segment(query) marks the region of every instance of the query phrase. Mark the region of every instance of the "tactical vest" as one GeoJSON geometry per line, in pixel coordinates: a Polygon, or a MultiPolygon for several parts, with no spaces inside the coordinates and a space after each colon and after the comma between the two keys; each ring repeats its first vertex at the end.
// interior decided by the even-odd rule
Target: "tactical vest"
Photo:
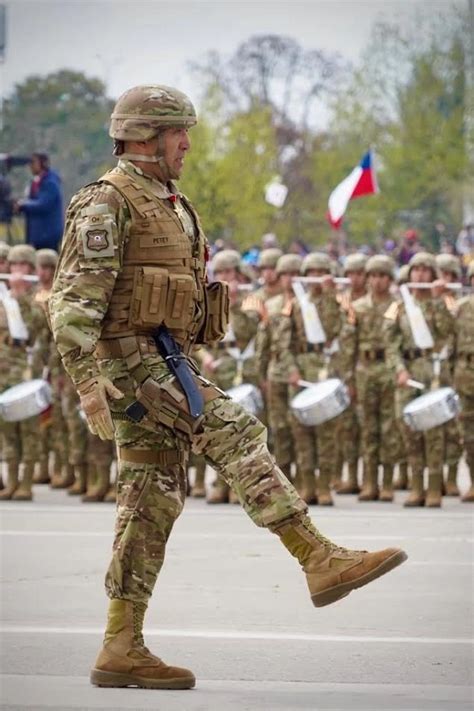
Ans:
{"type": "Polygon", "coordinates": [[[118,275],[108,309],[103,322],[101,338],[106,339],[149,333],[163,322],[181,346],[195,341],[204,324],[206,311],[205,264],[206,239],[201,229],[198,216],[186,198],[180,197],[182,204],[191,217],[195,227],[195,237],[193,241],[185,232],[170,199],[160,199],[144,188],[130,176],[111,171],[100,178],[99,182],[111,184],[124,198],[129,208],[131,217],[130,227],[124,248],[122,268],[118,275]]]}

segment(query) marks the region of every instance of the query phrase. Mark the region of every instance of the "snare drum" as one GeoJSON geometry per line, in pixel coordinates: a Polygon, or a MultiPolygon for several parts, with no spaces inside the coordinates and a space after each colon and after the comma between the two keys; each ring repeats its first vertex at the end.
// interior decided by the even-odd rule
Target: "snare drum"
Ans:
{"type": "Polygon", "coordinates": [[[306,388],[296,395],[291,401],[290,405],[293,413],[297,420],[304,425],[309,426],[319,425],[327,421],[336,417],[346,410],[350,403],[350,397],[347,389],[343,382],[337,378],[330,378],[306,388]]]}
{"type": "Polygon", "coordinates": [[[244,383],[226,391],[230,398],[239,404],[251,413],[256,416],[261,413],[264,407],[263,400],[260,390],[255,386],[248,383],[244,383]]]}
{"type": "Polygon", "coordinates": [[[52,399],[51,388],[47,381],[40,379],[33,379],[35,380],[26,381],[10,388],[3,392],[0,396],[0,417],[9,422],[14,422],[24,420],[42,413],[50,406],[52,399]]]}
{"type": "Polygon", "coordinates": [[[406,405],[403,411],[403,419],[410,429],[417,431],[425,431],[443,424],[457,416],[460,411],[459,395],[450,387],[443,387],[427,393],[416,398],[406,405]]]}

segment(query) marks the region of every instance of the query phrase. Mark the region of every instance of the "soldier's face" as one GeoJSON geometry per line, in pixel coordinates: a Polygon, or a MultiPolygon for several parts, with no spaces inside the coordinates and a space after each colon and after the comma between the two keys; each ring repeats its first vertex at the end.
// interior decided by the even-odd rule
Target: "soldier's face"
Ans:
{"type": "Polygon", "coordinates": [[[164,131],[164,158],[167,165],[171,168],[175,175],[181,176],[184,165],[185,154],[189,150],[191,145],[189,136],[188,129],[170,127],[164,131]]]}
{"type": "Polygon", "coordinates": [[[410,281],[418,283],[425,283],[433,281],[434,276],[433,275],[431,268],[423,265],[412,266],[412,268],[410,271],[410,281]]]}
{"type": "Polygon", "coordinates": [[[453,283],[458,280],[456,276],[453,272],[441,270],[441,278],[447,283],[453,283]]]}
{"type": "Polygon", "coordinates": [[[391,278],[386,274],[382,272],[372,272],[369,276],[369,285],[372,292],[377,295],[382,295],[388,293],[390,286],[391,282],[391,278]]]}
{"type": "Polygon", "coordinates": [[[351,271],[347,273],[347,277],[349,278],[352,290],[358,291],[362,290],[365,286],[366,276],[364,271],[359,270],[357,271],[351,271]]]}
{"type": "Polygon", "coordinates": [[[267,267],[261,268],[261,277],[264,283],[269,285],[277,283],[278,276],[275,268],[267,267]]]}
{"type": "Polygon", "coordinates": [[[14,263],[10,263],[10,271],[12,274],[23,275],[21,276],[33,274],[34,269],[29,262],[18,262],[14,263]]]}
{"type": "Polygon", "coordinates": [[[8,273],[9,271],[9,264],[8,260],[4,259],[0,259],[0,273],[8,273]]]}
{"type": "Polygon", "coordinates": [[[40,283],[47,284],[51,283],[54,275],[54,267],[48,266],[38,265],[36,271],[39,278],[40,283]]]}
{"type": "Polygon", "coordinates": [[[299,272],[291,272],[287,273],[280,273],[280,284],[283,291],[290,291],[292,287],[292,281],[294,277],[299,276],[299,272]]]}
{"type": "Polygon", "coordinates": [[[215,278],[220,281],[223,281],[229,284],[234,282],[238,282],[238,276],[237,272],[235,268],[229,268],[223,269],[215,273],[215,278]]]}

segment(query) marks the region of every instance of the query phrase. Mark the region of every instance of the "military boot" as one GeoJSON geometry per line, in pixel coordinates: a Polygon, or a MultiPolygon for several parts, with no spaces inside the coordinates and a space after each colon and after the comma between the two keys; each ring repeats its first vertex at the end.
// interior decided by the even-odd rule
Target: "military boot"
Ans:
{"type": "Polygon", "coordinates": [[[301,498],[308,504],[316,504],[318,501],[316,493],[316,479],[314,469],[304,470],[300,472],[301,480],[301,488],[298,488],[298,492],[301,498]]]}
{"type": "Polygon", "coordinates": [[[320,469],[317,485],[317,496],[318,504],[324,506],[333,506],[334,504],[331,493],[329,484],[330,480],[330,476],[329,472],[324,470],[320,469]]]}
{"type": "Polygon", "coordinates": [[[471,480],[471,485],[469,490],[461,497],[461,501],[465,503],[470,503],[474,502],[474,452],[468,449],[466,453],[466,458],[471,480]]]}
{"type": "Polygon", "coordinates": [[[375,501],[379,499],[378,478],[378,464],[369,463],[364,466],[364,477],[362,489],[358,497],[358,501],[375,501]]]}
{"type": "Polygon", "coordinates": [[[394,497],[393,490],[393,466],[385,464],[383,466],[383,470],[382,489],[379,496],[379,500],[385,502],[392,502],[394,497]]]}
{"type": "Polygon", "coordinates": [[[35,472],[33,478],[33,484],[47,484],[51,481],[49,473],[49,462],[47,458],[39,461],[35,469],[35,472]]]}
{"type": "Polygon", "coordinates": [[[10,500],[18,487],[19,473],[19,462],[16,460],[7,460],[7,483],[4,489],[0,491],[0,500],[10,500]]]}
{"type": "Polygon", "coordinates": [[[398,476],[394,481],[393,486],[394,490],[406,490],[409,488],[408,469],[408,463],[405,461],[398,463],[398,476]]]}
{"type": "Polygon", "coordinates": [[[445,484],[445,495],[454,497],[460,495],[459,489],[457,485],[457,479],[458,465],[457,464],[453,465],[448,465],[448,475],[445,484]]]}
{"type": "Polygon", "coordinates": [[[425,506],[431,508],[437,508],[441,507],[442,501],[442,486],[443,478],[441,472],[430,472],[428,479],[428,489],[425,501],[425,506]]]}
{"type": "Polygon", "coordinates": [[[75,481],[74,474],[74,470],[72,465],[68,464],[62,466],[60,474],[52,478],[50,486],[54,489],[61,489],[68,488],[73,485],[75,481]]]}
{"type": "Polygon", "coordinates": [[[229,503],[229,497],[230,487],[219,476],[214,483],[211,490],[208,494],[206,498],[207,503],[212,504],[220,504],[229,503]]]}
{"type": "Polygon", "coordinates": [[[294,517],[281,525],[271,529],[277,534],[287,549],[301,564],[305,574],[313,605],[317,607],[326,606],[348,595],[352,590],[363,586],[388,572],[408,559],[406,553],[400,549],[390,548],[375,552],[359,551],[350,550],[336,545],[322,535],[313,525],[309,517],[303,515],[294,517]]]}
{"type": "Polygon", "coordinates": [[[404,507],[413,507],[424,506],[425,502],[425,493],[423,483],[423,470],[412,473],[410,494],[404,503],[404,507]]]}
{"type": "Polygon", "coordinates": [[[195,686],[195,678],[192,672],[183,668],[167,666],[160,658],[155,656],[145,647],[142,634],[143,620],[146,609],[146,604],[126,600],[112,599],[109,606],[108,621],[102,648],[91,671],[90,679],[92,684],[101,687],[126,687],[131,686],[150,689],[187,689],[195,686]]]}
{"type": "Polygon", "coordinates": [[[341,483],[337,490],[338,494],[360,494],[360,488],[358,485],[358,461],[352,461],[348,463],[348,480],[341,483]]]}
{"type": "Polygon", "coordinates": [[[109,489],[110,481],[110,465],[97,464],[95,467],[96,472],[96,476],[93,484],[87,488],[86,492],[82,497],[82,502],[99,502],[103,501],[109,489]]]}
{"type": "Polygon", "coordinates": [[[87,489],[87,465],[83,464],[74,466],[74,473],[75,481],[73,485],[68,488],[68,494],[73,496],[77,495],[81,495],[85,493],[87,489]]]}
{"type": "Polygon", "coordinates": [[[206,494],[205,483],[206,461],[203,457],[199,457],[196,462],[195,471],[195,476],[194,483],[191,488],[190,496],[194,498],[205,498],[206,494]]]}
{"type": "Polygon", "coordinates": [[[34,462],[26,462],[23,466],[23,471],[20,484],[13,494],[12,496],[12,500],[21,501],[31,501],[33,497],[32,492],[33,477],[35,464],[34,462]]]}
{"type": "Polygon", "coordinates": [[[116,482],[114,482],[110,484],[110,485],[106,495],[104,499],[105,502],[110,503],[115,503],[116,501],[116,482]]]}

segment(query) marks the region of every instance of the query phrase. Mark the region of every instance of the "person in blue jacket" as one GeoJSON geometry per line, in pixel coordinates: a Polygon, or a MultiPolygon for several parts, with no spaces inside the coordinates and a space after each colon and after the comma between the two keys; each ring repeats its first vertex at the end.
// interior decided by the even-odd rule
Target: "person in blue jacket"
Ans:
{"type": "Polygon", "coordinates": [[[58,247],[61,240],[64,226],[63,203],[61,180],[59,174],[50,168],[48,155],[44,153],[32,153],[30,167],[33,176],[27,197],[16,202],[16,210],[24,215],[26,220],[26,243],[31,245],[36,249],[49,248],[58,251],[58,247]]]}

